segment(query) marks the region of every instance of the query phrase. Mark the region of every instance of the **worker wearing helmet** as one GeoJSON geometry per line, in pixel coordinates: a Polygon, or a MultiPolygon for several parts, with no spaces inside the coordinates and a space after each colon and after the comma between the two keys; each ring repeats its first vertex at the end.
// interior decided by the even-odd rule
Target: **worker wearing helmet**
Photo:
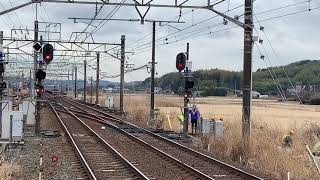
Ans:
{"type": "Polygon", "coordinates": [[[288,133],[288,134],[285,135],[282,139],[282,147],[292,147],[293,143],[293,138],[294,132],[290,130],[288,133]]]}

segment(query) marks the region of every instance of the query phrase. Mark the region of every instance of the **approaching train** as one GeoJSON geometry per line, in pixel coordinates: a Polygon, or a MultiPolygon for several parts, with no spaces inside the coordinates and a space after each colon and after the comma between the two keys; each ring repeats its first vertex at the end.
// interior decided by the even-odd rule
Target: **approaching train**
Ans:
{"type": "Polygon", "coordinates": [[[59,85],[53,84],[55,85],[47,85],[46,88],[46,92],[51,93],[49,94],[56,95],[61,94],[61,89],[59,85]]]}

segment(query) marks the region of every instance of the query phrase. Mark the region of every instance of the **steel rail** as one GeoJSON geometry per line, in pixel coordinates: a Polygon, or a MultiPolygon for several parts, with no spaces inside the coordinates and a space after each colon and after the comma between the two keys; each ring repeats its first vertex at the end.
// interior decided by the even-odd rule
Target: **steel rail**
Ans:
{"type": "MultiPolygon", "coordinates": [[[[65,112],[66,112],[71,115],[75,118],[86,128],[92,133],[101,141],[102,141],[105,146],[114,154],[123,162],[125,166],[129,167],[135,174],[136,175],[141,179],[149,180],[149,178],[145,175],[130,162],[124,157],[113,147],[105,140],[96,132],[88,125],[73,113],[66,107],[59,103],[57,104],[65,110],[65,112]]],[[[59,111],[61,111],[60,109],[59,111]]]]}
{"type": "MultiPolygon", "coordinates": [[[[183,145],[162,136],[152,132],[144,128],[138,126],[129,122],[123,120],[115,116],[109,114],[98,109],[92,107],[88,105],[80,103],[72,99],[68,98],[68,101],[70,101],[83,106],[87,108],[97,112],[105,116],[110,118],[109,120],[117,122],[124,123],[135,128],[143,131],[161,140],[163,140],[172,144],[177,147],[178,147],[183,150],[185,150],[199,157],[204,159],[209,160],[217,164],[219,164],[229,169],[237,172],[240,174],[252,179],[263,180],[263,178],[257,176],[226,163],[212,157],[183,145]]],[[[66,99],[65,96],[64,99],[66,99]]]]}
{"type": "MultiPolygon", "coordinates": [[[[187,170],[202,179],[214,180],[215,179],[211,177],[194,168],[187,164],[186,164],[174,157],[156,147],[151,145],[144,141],[138,138],[122,129],[117,126],[110,123],[106,121],[101,117],[100,116],[96,116],[87,112],[89,116],[95,116],[95,118],[91,118],[87,116],[87,118],[91,119],[92,120],[98,121],[98,122],[108,126],[115,130],[116,130],[124,134],[130,138],[131,139],[141,144],[146,147],[150,148],[155,151],[164,156],[168,158],[174,162],[179,166],[187,170]]],[[[87,111],[85,110],[83,109],[83,111],[87,111]]],[[[64,101],[67,103],[69,102],[64,101]]],[[[84,116],[86,115],[81,115],[84,116]]],[[[81,121],[79,118],[78,119],[81,121]]]]}
{"type": "Polygon", "coordinates": [[[79,158],[81,163],[89,176],[89,179],[96,180],[98,180],[97,179],[91,168],[84,157],[75,141],[72,136],[68,129],[60,117],[56,110],[53,106],[51,102],[49,102],[49,104],[54,113],[59,120],[59,122],[62,126],[67,135],[68,138],[71,142],[71,144],[74,148],[79,158]]]}

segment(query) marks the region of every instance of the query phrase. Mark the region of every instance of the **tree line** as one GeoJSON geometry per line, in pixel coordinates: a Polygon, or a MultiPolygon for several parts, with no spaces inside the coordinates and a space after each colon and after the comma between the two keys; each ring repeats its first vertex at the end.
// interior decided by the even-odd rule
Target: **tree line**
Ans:
{"type": "MultiPolygon", "coordinates": [[[[313,86],[320,88],[320,61],[316,60],[304,60],[283,66],[275,67],[271,67],[260,69],[253,73],[253,90],[268,95],[278,95],[278,89],[276,83],[278,83],[284,91],[291,87],[290,79],[293,85],[300,85],[308,87],[313,86]],[[271,75],[271,72],[276,82],[275,83],[271,75]]],[[[242,75],[242,71],[230,71],[219,69],[207,69],[205,70],[198,70],[193,72],[195,85],[194,86],[194,91],[199,91],[204,96],[225,96],[228,91],[241,90],[242,75]]],[[[164,90],[172,91],[176,94],[183,94],[183,80],[180,74],[176,72],[172,72],[164,75],[164,76],[155,79],[155,85],[162,88],[164,90]]],[[[136,84],[135,88],[144,88],[148,89],[150,86],[150,78],[146,78],[143,82],[136,84]]]]}

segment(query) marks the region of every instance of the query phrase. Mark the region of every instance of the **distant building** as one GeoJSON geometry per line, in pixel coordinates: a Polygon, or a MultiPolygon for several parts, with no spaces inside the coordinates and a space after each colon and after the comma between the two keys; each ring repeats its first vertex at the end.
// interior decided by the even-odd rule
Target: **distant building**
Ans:
{"type": "MultiPolygon", "coordinates": [[[[160,94],[162,92],[162,88],[160,87],[154,87],[154,93],[156,94],[160,94]]],[[[151,89],[148,89],[147,92],[147,93],[151,93],[150,92],[151,89]]]]}
{"type": "Polygon", "coordinates": [[[252,97],[255,98],[260,98],[258,97],[262,94],[256,91],[252,91],[252,97]]]}
{"type": "MultiPolygon", "coordinates": [[[[252,91],[251,93],[253,98],[259,98],[261,95],[262,94],[256,91],[252,91]]],[[[237,90],[235,91],[238,97],[242,97],[243,95],[243,91],[241,90],[237,90]]]]}
{"type": "Polygon", "coordinates": [[[113,92],[113,88],[109,87],[110,88],[102,88],[102,92],[107,93],[112,93],[113,92]]]}
{"type": "Polygon", "coordinates": [[[259,95],[258,98],[262,99],[266,99],[270,97],[267,95],[259,95]]]}
{"type": "MultiPolygon", "coordinates": [[[[120,87],[116,87],[112,88],[111,87],[107,88],[103,88],[102,91],[102,92],[107,93],[119,93],[120,91],[120,87]]],[[[124,92],[127,93],[130,91],[129,89],[125,88],[124,87],[124,92]]]]}
{"type": "Polygon", "coordinates": [[[162,88],[160,87],[156,87],[155,86],[154,91],[156,94],[160,94],[162,90],[162,88]]]}
{"type": "Polygon", "coordinates": [[[295,85],[295,88],[288,88],[287,91],[292,94],[299,93],[303,91],[305,91],[306,87],[304,84],[304,86],[302,85],[295,85]]]}

